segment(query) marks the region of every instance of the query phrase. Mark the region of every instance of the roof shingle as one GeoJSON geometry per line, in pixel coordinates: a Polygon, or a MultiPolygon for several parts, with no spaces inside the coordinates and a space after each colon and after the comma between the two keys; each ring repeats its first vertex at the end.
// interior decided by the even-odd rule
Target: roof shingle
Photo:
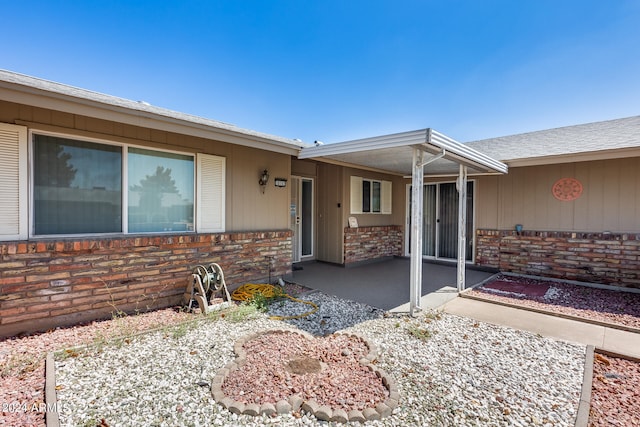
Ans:
{"type": "Polygon", "coordinates": [[[640,147],[640,116],[624,118],[557,128],[514,135],[468,142],[469,146],[497,160],[506,161],[519,159],[536,158],[596,152],[600,151],[640,147]]]}

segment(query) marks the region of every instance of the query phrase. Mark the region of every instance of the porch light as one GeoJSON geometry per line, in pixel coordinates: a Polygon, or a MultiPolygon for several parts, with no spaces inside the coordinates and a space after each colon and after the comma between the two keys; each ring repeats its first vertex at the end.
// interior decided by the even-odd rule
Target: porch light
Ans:
{"type": "Polygon", "coordinates": [[[269,175],[267,170],[265,169],[262,173],[258,182],[262,189],[262,193],[264,194],[269,179],[269,175]]]}

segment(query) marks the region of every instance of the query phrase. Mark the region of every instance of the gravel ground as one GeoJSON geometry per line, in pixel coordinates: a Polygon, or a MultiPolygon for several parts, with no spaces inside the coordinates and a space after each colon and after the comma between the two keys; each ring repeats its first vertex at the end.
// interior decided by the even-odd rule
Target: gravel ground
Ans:
{"type": "MultiPolygon", "coordinates": [[[[103,418],[109,426],[125,425],[328,425],[300,412],[270,419],[234,415],[212,402],[208,384],[217,370],[235,357],[231,348],[237,337],[249,333],[283,327],[283,322],[270,320],[265,316],[237,321],[230,314],[219,320],[208,319],[198,322],[178,323],[195,316],[168,309],[150,313],[56,330],[43,334],[0,341],[0,426],[44,426],[43,396],[44,370],[42,362],[45,352],[90,343],[95,348],[62,352],[58,357],[59,412],[64,425],[97,425],[103,418]],[[137,331],[154,328],[164,325],[163,331],[136,336],[137,331]],[[115,336],[125,337],[112,343],[115,336]]],[[[301,328],[319,337],[343,329],[359,333],[379,346],[381,353],[377,364],[397,381],[402,401],[391,417],[368,423],[372,425],[573,425],[583,368],[584,348],[449,315],[431,315],[419,318],[387,317],[380,310],[316,293],[304,297],[319,302],[320,309],[314,318],[288,321],[292,329],[301,328]]],[[[592,425],[623,425],[637,413],[639,399],[631,394],[640,390],[640,364],[610,357],[609,373],[594,373],[592,425]]],[[[296,307],[278,303],[272,306],[273,315],[307,311],[308,306],[296,307]]]]}
{"type": "Polygon", "coordinates": [[[594,370],[593,375],[592,398],[589,423],[590,427],[621,426],[640,426],[640,389],[638,385],[640,381],[640,364],[624,359],[607,356],[596,353],[594,359],[594,370]]]}
{"type": "Polygon", "coordinates": [[[640,329],[640,293],[607,290],[568,283],[564,282],[548,281],[517,276],[500,275],[493,281],[544,287],[548,287],[548,291],[544,292],[539,296],[495,290],[487,287],[490,283],[475,288],[469,291],[470,294],[493,300],[514,303],[519,305],[551,311],[569,315],[613,323],[640,329]]]}
{"type": "Polygon", "coordinates": [[[45,375],[44,362],[47,352],[94,342],[107,342],[118,336],[134,334],[146,330],[156,328],[160,325],[166,325],[193,319],[192,315],[172,309],[166,309],[133,316],[116,317],[106,321],[99,321],[67,328],[59,328],[45,333],[7,339],[0,342],[0,426],[32,426],[43,427],[45,423],[44,390],[45,375]]]}
{"type": "MultiPolygon", "coordinates": [[[[358,304],[315,293],[307,296],[322,308],[318,315],[325,323],[320,329],[321,335],[338,328],[342,318],[349,331],[361,334],[378,346],[381,354],[376,363],[397,381],[402,401],[392,415],[379,421],[369,421],[368,425],[390,426],[455,425],[544,425],[565,426],[574,425],[584,365],[584,347],[543,338],[538,336],[450,315],[432,313],[415,319],[404,317],[382,317],[376,309],[365,310],[358,304]],[[358,318],[368,311],[369,321],[358,318]]],[[[269,425],[289,426],[324,425],[305,413],[293,413],[270,418],[232,414],[213,402],[209,389],[209,382],[216,372],[234,358],[233,345],[237,338],[246,334],[283,327],[283,322],[271,320],[261,313],[254,318],[236,322],[229,313],[224,318],[168,327],[163,331],[127,338],[116,345],[106,345],[63,353],[56,363],[60,417],[63,426],[95,425],[104,420],[109,426],[158,425],[244,425],[248,426],[269,425]]],[[[280,314],[292,303],[283,302],[281,306],[276,302],[280,314]]]]}

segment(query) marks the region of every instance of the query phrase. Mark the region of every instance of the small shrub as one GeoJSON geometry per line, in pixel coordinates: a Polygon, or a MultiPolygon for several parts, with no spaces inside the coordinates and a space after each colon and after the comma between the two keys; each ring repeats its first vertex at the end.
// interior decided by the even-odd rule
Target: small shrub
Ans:
{"type": "Polygon", "coordinates": [[[429,322],[433,320],[440,320],[442,317],[442,311],[435,311],[431,310],[429,311],[424,313],[424,315],[425,321],[429,322]]]}
{"type": "Polygon", "coordinates": [[[266,312],[273,298],[267,297],[261,292],[257,292],[252,295],[252,298],[248,302],[249,305],[254,305],[257,310],[262,312],[266,312]]]}
{"type": "Polygon", "coordinates": [[[423,341],[427,341],[431,338],[433,334],[430,330],[413,325],[409,325],[411,326],[408,326],[407,331],[413,336],[423,341]]]}

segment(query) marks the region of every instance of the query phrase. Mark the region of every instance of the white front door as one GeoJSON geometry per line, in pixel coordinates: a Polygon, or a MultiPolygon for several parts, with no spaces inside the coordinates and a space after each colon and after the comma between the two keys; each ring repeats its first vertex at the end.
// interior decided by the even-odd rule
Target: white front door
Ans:
{"type": "Polygon", "coordinates": [[[291,197],[290,216],[291,228],[293,232],[292,259],[294,263],[305,259],[309,259],[314,256],[313,249],[314,244],[313,239],[313,234],[314,226],[313,222],[314,214],[313,179],[309,178],[291,177],[291,197]]]}

